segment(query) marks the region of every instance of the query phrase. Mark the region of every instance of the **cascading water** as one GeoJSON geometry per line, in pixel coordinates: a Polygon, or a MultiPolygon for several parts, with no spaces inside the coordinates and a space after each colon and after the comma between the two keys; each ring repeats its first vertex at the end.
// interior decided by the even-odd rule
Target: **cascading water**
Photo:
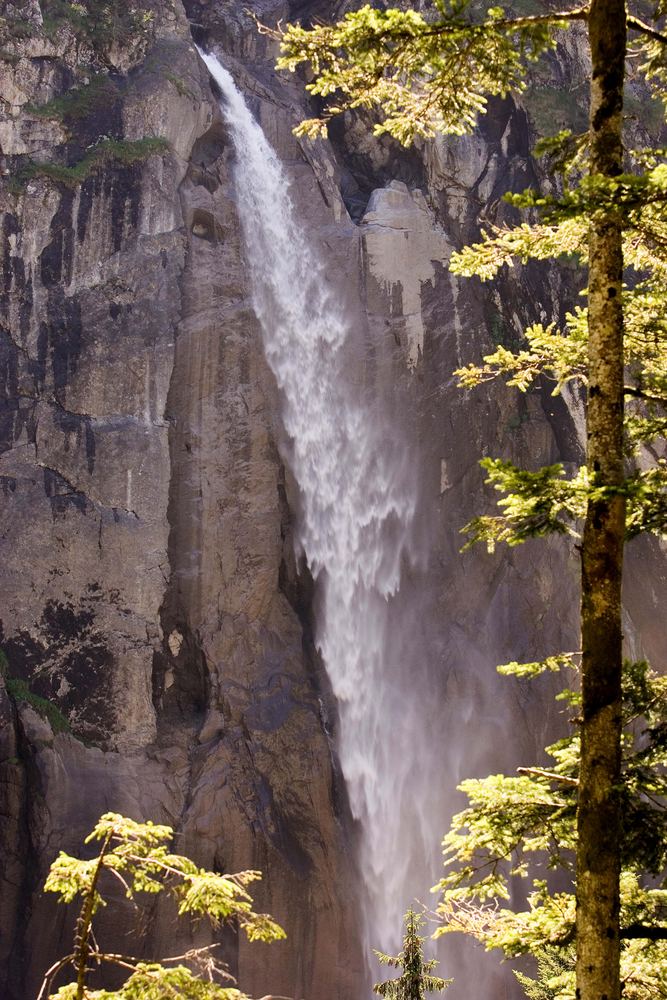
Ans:
{"type": "Polygon", "coordinates": [[[349,347],[354,332],[330,289],[323,265],[296,218],[285,171],[227,71],[213,55],[201,54],[224,98],[222,108],[236,151],[235,183],[256,312],[262,327],[266,355],[284,399],[284,424],[289,440],[287,459],[301,494],[300,542],[323,597],[316,638],[340,709],[339,753],[353,814],[362,826],[361,864],[365,885],[367,948],[394,949],[400,939],[401,915],[416,895],[425,895],[437,872],[438,838],[443,828],[440,815],[425,820],[418,810],[419,794],[413,781],[420,768],[414,761],[415,725],[423,729],[423,710],[410,703],[411,681],[400,662],[391,629],[402,572],[409,558],[411,529],[416,509],[416,487],[399,428],[390,424],[349,384],[349,347]]]}

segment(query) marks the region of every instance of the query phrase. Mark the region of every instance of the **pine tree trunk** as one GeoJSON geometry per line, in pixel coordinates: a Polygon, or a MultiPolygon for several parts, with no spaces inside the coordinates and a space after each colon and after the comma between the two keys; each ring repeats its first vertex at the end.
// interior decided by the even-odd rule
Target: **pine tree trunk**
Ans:
{"type": "MultiPolygon", "coordinates": [[[[578,814],[577,887],[577,996],[582,1000],[620,1000],[619,884],[620,864],[620,807],[618,789],[620,774],[622,635],[621,588],[625,509],[622,496],[590,502],[584,532],[582,559],[582,739],[578,814]]],[[[621,221],[613,212],[592,217],[590,230],[589,335],[588,467],[599,485],[619,488],[623,482],[623,317],[621,296],[623,263],[621,221]]],[[[626,14],[623,0],[591,0],[588,19],[592,64],[591,101],[591,174],[614,176],[622,171],[622,106],[626,43],[626,14]]]]}

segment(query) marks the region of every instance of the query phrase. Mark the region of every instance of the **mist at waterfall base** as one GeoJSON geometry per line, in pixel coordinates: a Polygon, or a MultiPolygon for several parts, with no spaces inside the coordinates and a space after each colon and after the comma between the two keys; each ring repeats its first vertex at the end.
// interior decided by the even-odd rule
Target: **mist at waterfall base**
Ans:
{"type": "MultiPolygon", "coordinates": [[[[255,311],[262,328],[265,353],[281,393],[286,441],[283,451],[300,493],[299,541],[320,592],[315,636],[339,707],[338,752],[354,818],[360,826],[360,897],[370,981],[385,977],[372,953],[374,948],[396,954],[401,946],[403,913],[417,899],[432,906],[429,890],[442,873],[440,842],[452,811],[451,790],[460,776],[460,763],[445,745],[441,693],[436,689],[424,649],[425,613],[415,541],[418,479],[399,404],[353,384],[354,358],[363,355],[363,331],[346,317],[316,249],[292,203],[288,176],[229,74],[215,56],[199,51],[222,95],[221,109],[235,150],[234,182],[255,311]]],[[[442,975],[466,973],[461,985],[479,970],[468,954],[442,968],[442,975]]]]}

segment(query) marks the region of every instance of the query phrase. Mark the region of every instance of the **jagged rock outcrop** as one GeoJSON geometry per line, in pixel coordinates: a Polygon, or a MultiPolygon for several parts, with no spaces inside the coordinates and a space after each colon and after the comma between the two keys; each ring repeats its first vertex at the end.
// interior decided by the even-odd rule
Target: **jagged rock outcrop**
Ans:
{"type": "MultiPolygon", "coordinates": [[[[0,991],[11,1000],[33,997],[44,969],[66,946],[70,923],[38,889],[57,849],[75,849],[100,812],[110,809],[174,825],[180,850],[224,871],[253,866],[267,873],[256,899],[288,929],[288,943],[270,949],[226,938],[226,956],[245,991],[327,1000],[356,997],[364,980],[355,897],[354,835],[335,758],[335,713],[312,641],[312,588],[295,563],[293,533],[299,498],[281,459],[280,403],[253,312],[230,171],[231,151],[223,117],[192,40],[219,46],[293,179],[296,205],[329,263],[331,278],[365,318],[359,341],[371,345],[363,376],[395,388],[414,447],[425,570],[410,594],[420,626],[414,649],[427,662],[439,730],[432,735],[443,764],[434,807],[445,816],[456,779],[491,766],[508,767],[543,743],[555,722],[546,707],[536,722],[525,686],[495,679],[494,663],[538,655],[576,642],[577,560],[558,542],[509,555],[460,554],[458,528],[486,501],[477,459],[485,452],[537,464],[578,456],[576,425],[564,404],[545,391],[520,398],[498,387],[467,396],[457,390],[450,372],[533,316],[537,300],[557,306],[560,279],[547,269],[526,269],[487,292],[474,282],[456,283],[444,268],[452,247],[473,236],[480,211],[495,212],[500,192],[534,178],[526,115],[510,102],[498,102],[477,136],[408,153],[369,139],[361,120],[336,128],[331,143],[301,144],[290,133],[304,103],[299,83],[275,76],[271,46],[237,4],[222,0],[152,0],[152,21],[119,44],[83,36],[67,23],[46,33],[38,2],[21,9],[0,54],[3,255],[0,342],[1,634],[7,664],[0,685],[0,922],[0,991]],[[476,738],[462,746],[460,736],[474,716],[476,738]],[[42,697],[61,713],[44,719],[42,697]]],[[[665,596],[665,573],[642,579],[631,564],[627,614],[638,650],[661,651],[652,611],[665,596]]],[[[143,942],[146,953],[170,950],[176,937],[169,913],[157,911],[143,942]]],[[[266,20],[318,12],[316,4],[263,1],[251,5],[266,20]]],[[[108,915],[105,934],[120,936],[120,918],[108,915]]]]}

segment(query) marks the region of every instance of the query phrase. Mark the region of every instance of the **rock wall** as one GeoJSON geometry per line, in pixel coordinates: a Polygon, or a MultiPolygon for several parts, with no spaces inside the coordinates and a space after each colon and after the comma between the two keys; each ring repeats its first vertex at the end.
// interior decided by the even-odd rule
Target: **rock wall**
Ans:
{"type": "MultiPolygon", "coordinates": [[[[2,344],[2,639],[10,691],[2,690],[3,734],[2,995],[24,999],[35,995],[44,970],[65,947],[70,926],[38,889],[57,849],[75,850],[98,815],[109,809],[172,824],[178,831],[178,847],[218,870],[262,869],[267,875],[255,898],[289,930],[290,946],[249,947],[234,938],[225,943],[230,966],[250,992],[300,995],[347,996],[360,973],[352,896],[354,867],[309,631],[308,610],[295,570],[285,472],[278,454],[279,408],[252,312],[228,170],[229,150],[223,123],[181,5],[156,4],[149,38],[104,70],[113,84],[113,96],[74,124],[32,116],[26,104],[44,104],[75,83],[78,64],[99,58],[64,28],[53,42],[40,32],[12,43],[12,57],[3,63],[2,92],[10,101],[2,128],[2,150],[10,176],[18,174],[26,157],[72,164],[82,157],[77,144],[101,135],[122,142],[160,136],[170,150],[129,164],[113,157],[79,184],[60,183],[39,174],[5,190],[2,344]],[[57,734],[35,709],[35,696],[46,698],[66,719],[71,732],[57,734]],[[12,696],[17,678],[30,685],[30,701],[12,696]]],[[[163,955],[178,939],[168,915],[156,914],[144,948],[163,955]]],[[[109,917],[106,933],[120,935],[119,918],[109,917]]],[[[289,122],[284,120],[282,145],[291,143],[289,122]]]]}
{"type": "MultiPolygon", "coordinates": [[[[564,280],[547,269],[525,268],[488,289],[451,279],[445,267],[451,248],[474,236],[480,211],[497,218],[499,193],[534,179],[525,111],[499,101],[474,138],[438,142],[410,154],[369,139],[363,121],[346,121],[327,143],[299,144],[290,133],[304,106],[300,83],[275,75],[271,44],[230,0],[152,0],[152,20],[121,47],[82,37],[65,24],[55,34],[36,0],[7,16],[12,29],[0,53],[3,255],[0,313],[0,642],[7,661],[0,684],[0,991],[10,1000],[33,998],[44,970],[67,947],[71,918],[39,889],[57,850],[75,850],[99,814],[109,809],[174,825],[178,849],[221,871],[252,867],[266,872],[256,898],[288,930],[288,942],[265,948],[225,935],[225,954],[244,991],[325,1000],[349,1000],[363,991],[354,836],[335,756],[335,712],[312,640],[313,590],[293,551],[298,494],[281,459],[280,401],[264,357],[252,308],[229,167],[232,155],[223,118],[191,39],[219,47],[291,174],[296,204],[360,324],[361,386],[394,393],[413,439],[420,504],[420,562],[406,588],[420,626],[402,642],[427,663],[435,707],[427,717],[442,783],[433,799],[442,830],[456,801],[450,791],[461,776],[528,760],[558,724],[543,693],[495,677],[494,664],[576,645],[577,560],[557,541],[508,554],[460,553],[459,527],[488,501],[477,462],[485,452],[532,464],[579,457],[576,419],[547,389],[521,398],[496,386],[467,396],[456,389],[450,372],[535,316],[538,301],[557,308],[564,280]],[[83,86],[84,105],[52,106],[53,118],[35,108],[83,86]],[[72,167],[93,156],[86,175],[49,171],[44,163],[72,167]]],[[[631,550],[628,625],[636,647],[658,656],[663,648],[653,612],[667,595],[664,568],[648,576],[634,570],[631,550]]],[[[158,908],[139,946],[157,955],[192,939],[158,908]]],[[[266,20],[315,12],[316,5],[258,1],[252,8],[266,20]]],[[[448,956],[450,971],[466,976],[471,959],[458,949],[448,956]]],[[[118,941],[126,913],[106,917],[104,935],[118,941]]],[[[641,557],[660,565],[648,542],[641,557]]]]}

